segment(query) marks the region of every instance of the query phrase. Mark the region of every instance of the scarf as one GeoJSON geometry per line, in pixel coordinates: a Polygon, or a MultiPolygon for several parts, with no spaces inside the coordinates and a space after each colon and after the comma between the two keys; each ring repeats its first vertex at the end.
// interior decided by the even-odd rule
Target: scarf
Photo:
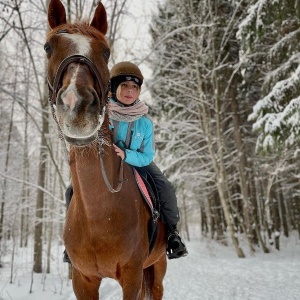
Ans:
{"type": "Polygon", "coordinates": [[[135,104],[131,106],[122,106],[115,102],[110,101],[108,105],[109,115],[113,120],[131,122],[136,120],[140,118],[144,115],[147,114],[149,109],[148,106],[139,100],[137,100],[135,104]]]}

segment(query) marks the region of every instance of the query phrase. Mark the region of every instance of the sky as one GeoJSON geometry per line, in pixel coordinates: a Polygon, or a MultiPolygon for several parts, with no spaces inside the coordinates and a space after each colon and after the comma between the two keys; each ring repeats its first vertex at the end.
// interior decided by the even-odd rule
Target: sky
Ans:
{"type": "Polygon", "coordinates": [[[123,22],[120,28],[122,32],[123,42],[127,44],[128,48],[132,49],[131,53],[127,50],[125,53],[123,47],[119,48],[117,52],[120,58],[125,57],[127,58],[132,56],[134,57],[139,56],[138,53],[146,52],[148,55],[151,39],[149,32],[149,28],[151,21],[153,15],[157,14],[158,10],[158,5],[164,2],[161,0],[143,1],[137,0],[127,0],[128,14],[124,17],[123,22]]]}
{"type": "MultiPolygon", "coordinates": [[[[159,4],[164,3],[164,0],[141,1],[142,0],[127,0],[127,4],[128,12],[122,20],[122,24],[120,27],[121,39],[118,39],[115,45],[115,52],[116,57],[114,63],[126,60],[128,60],[138,65],[145,79],[141,92],[141,100],[142,100],[149,104],[153,103],[153,100],[148,90],[148,80],[151,80],[153,71],[147,59],[151,58],[151,47],[152,39],[150,33],[150,25],[152,16],[157,14],[159,4]]],[[[108,67],[112,67],[113,63],[111,59],[108,67]]]]}
{"type": "MultiPolygon", "coordinates": [[[[281,245],[282,249],[278,251],[272,246],[270,254],[264,254],[259,248],[254,255],[246,253],[246,258],[242,259],[237,257],[231,245],[227,247],[205,238],[186,243],[190,254],[186,257],[174,260],[168,260],[168,269],[164,281],[164,300],[296,300],[300,300],[300,240],[296,233],[288,239],[281,237],[281,245]]],[[[0,271],[0,300],[7,300],[72,300],[76,299],[72,291],[71,282],[67,277],[67,264],[62,263],[61,255],[62,249],[54,245],[56,254],[51,259],[52,273],[45,276],[38,274],[34,274],[33,293],[29,294],[31,278],[31,250],[19,250],[16,254],[15,266],[13,274],[13,284],[9,284],[10,271],[8,262],[0,271]]],[[[105,279],[102,283],[100,290],[102,300],[122,300],[121,290],[118,284],[111,279],[105,279]]],[[[246,244],[240,243],[246,252],[246,244]]],[[[5,261],[9,261],[11,257],[5,257],[5,261]]]]}
{"type": "Polygon", "coordinates": [[[151,37],[149,31],[150,29],[151,19],[153,15],[157,14],[157,9],[159,4],[163,3],[163,0],[142,1],[140,0],[128,0],[128,14],[124,17],[123,22],[120,28],[122,33],[122,37],[117,43],[117,47],[115,52],[117,56],[117,61],[128,60],[132,60],[142,68],[143,74],[146,78],[151,76],[151,71],[145,62],[145,58],[149,55],[151,44],[151,37]]]}

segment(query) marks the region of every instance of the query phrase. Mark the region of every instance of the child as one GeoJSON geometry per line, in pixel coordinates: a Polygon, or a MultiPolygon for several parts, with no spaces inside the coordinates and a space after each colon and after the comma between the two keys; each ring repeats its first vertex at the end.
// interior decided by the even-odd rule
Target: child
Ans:
{"type": "Polygon", "coordinates": [[[143,76],[140,70],[134,63],[124,61],[117,64],[112,68],[110,73],[111,81],[111,98],[108,106],[110,118],[114,135],[114,146],[116,154],[123,160],[137,169],[142,169],[151,175],[155,183],[158,192],[161,209],[161,219],[167,226],[167,254],[169,259],[182,257],[188,254],[185,244],[182,242],[177,229],[177,224],[179,220],[179,213],[177,205],[177,200],[173,186],[167,179],[153,161],[155,153],[154,136],[153,124],[151,120],[148,116],[148,107],[138,99],[143,81],[143,76]]]}
{"type": "MultiPolygon", "coordinates": [[[[161,211],[161,221],[167,225],[167,254],[169,259],[182,257],[188,254],[185,244],[181,241],[177,227],[179,216],[175,191],[172,185],[163,174],[153,161],[155,150],[153,124],[151,120],[148,116],[148,107],[138,99],[143,81],[143,76],[139,68],[134,64],[130,62],[120,62],[111,69],[111,98],[108,106],[109,110],[110,119],[114,137],[114,146],[116,154],[123,160],[137,169],[145,170],[153,178],[158,192],[161,211]]],[[[68,208],[73,192],[72,185],[70,185],[66,192],[66,201],[68,208]]],[[[65,262],[71,263],[66,251],[64,251],[63,260],[65,262]]]]}

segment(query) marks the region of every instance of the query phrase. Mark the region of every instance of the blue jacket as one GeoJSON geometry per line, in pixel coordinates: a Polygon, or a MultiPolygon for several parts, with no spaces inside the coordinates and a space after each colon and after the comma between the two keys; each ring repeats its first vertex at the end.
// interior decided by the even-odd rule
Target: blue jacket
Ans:
{"type": "Polygon", "coordinates": [[[129,164],[133,166],[141,167],[149,165],[153,160],[155,153],[154,130],[152,121],[148,115],[145,115],[140,118],[132,122],[119,121],[111,120],[111,128],[114,132],[114,142],[117,146],[125,151],[125,157],[124,161],[129,164]]]}

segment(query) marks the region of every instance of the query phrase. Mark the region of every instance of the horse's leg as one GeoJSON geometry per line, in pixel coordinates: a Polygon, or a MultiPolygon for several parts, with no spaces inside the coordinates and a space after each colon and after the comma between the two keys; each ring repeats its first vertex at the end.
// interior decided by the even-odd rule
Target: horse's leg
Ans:
{"type": "Polygon", "coordinates": [[[163,298],[163,280],[167,270],[167,262],[166,255],[163,255],[154,265],[154,282],[152,287],[153,295],[153,299],[158,300],[164,299],[163,298]]]}
{"type": "Polygon", "coordinates": [[[77,300],[98,300],[99,298],[99,290],[100,284],[102,279],[96,278],[97,277],[90,278],[83,276],[78,270],[73,267],[72,274],[72,283],[74,292],[76,296],[77,300]]]}
{"type": "Polygon", "coordinates": [[[142,299],[142,285],[143,273],[142,266],[139,267],[141,268],[131,268],[128,266],[124,268],[123,267],[120,273],[120,277],[119,282],[122,288],[123,292],[123,300],[138,300],[142,299]]]}
{"type": "Polygon", "coordinates": [[[150,299],[159,300],[163,299],[163,280],[166,273],[167,267],[166,255],[164,255],[153,265],[149,266],[148,268],[144,269],[143,290],[143,298],[141,299],[150,299]]]}
{"type": "Polygon", "coordinates": [[[143,270],[143,278],[142,295],[142,299],[153,299],[153,293],[152,289],[154,281],[154,266],[152,265],[143,270]]]}

